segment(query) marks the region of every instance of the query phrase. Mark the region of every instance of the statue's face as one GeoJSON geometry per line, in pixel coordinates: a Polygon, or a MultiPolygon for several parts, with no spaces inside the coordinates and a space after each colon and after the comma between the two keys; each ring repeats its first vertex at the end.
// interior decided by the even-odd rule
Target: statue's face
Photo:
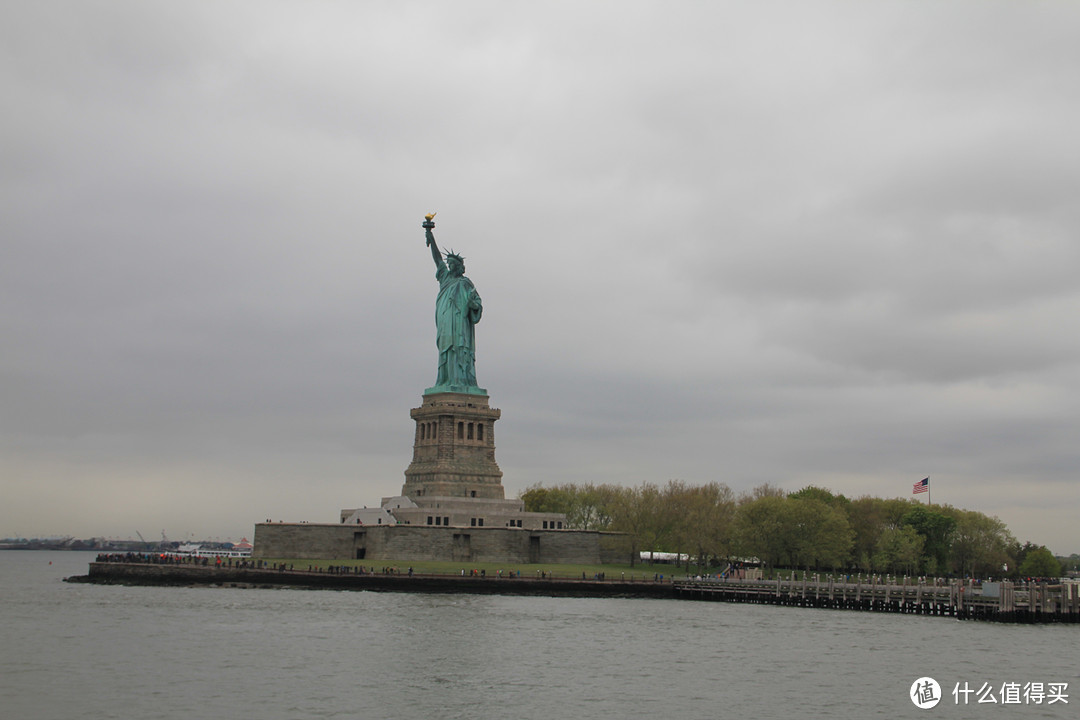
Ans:
{"type": "Polygon", "coordinates": [[[457,259],[451,258],[448,262],[448,269],[451,274],[455,276],[461,276],[464,272],[464,264],[457,259]]]}

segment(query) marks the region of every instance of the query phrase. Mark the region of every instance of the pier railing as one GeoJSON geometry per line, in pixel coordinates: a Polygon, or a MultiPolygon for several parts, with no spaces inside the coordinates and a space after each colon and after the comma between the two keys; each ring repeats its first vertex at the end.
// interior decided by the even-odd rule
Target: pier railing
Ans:
{"type": "Polygon", "coordinates": [[[804,575],[801,579],[792,577],[769,580],[721,579],[688,579],[674,581],[675,595],[680,598],[918,614],[1014,622],[1080,622],[1080,583],[1050,583],[981,582],[970,580],[950,580],[911,578],[859,581],[816,575],[804,575]]]}

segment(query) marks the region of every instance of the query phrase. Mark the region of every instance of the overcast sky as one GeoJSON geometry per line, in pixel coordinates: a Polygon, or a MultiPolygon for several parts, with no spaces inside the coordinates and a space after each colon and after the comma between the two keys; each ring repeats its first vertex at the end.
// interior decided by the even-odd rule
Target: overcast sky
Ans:
{"type": "Polygon", "coordinates": [[[504,415],[495,427],[498,459],[509,497],[536,483],[725,482],[739,493],[767,481],[792,491],[813,483],[851,496],[910,497],[912,482],[931,476],[931,499],[1000,516],[1017,537],[1065,554],[1080,551],[1080,338],[1075,327],[1080,308],[1080,6],[1071,3],[375,2],[37,2],[0,5],[0,492],[0,534],[240,539],[264,518],[336,522],[338,510],[399,493],[411,456],[414,425],[408,414],[435,379],[434,267],[419,223],[434,209],[438,243],[462,253],[485,307],[477,332],[477,378],[504,415]]]}

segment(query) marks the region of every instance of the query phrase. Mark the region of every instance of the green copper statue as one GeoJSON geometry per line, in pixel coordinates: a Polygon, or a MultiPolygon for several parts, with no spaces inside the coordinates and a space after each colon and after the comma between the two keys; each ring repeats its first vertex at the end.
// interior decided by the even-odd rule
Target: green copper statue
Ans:
{"type": "Polygon", "coordinates": [[[464,274],[464,258],[452,251],[445,254],[445,263],[433,235],[434,213],[425,216],[426,243],[430,248],[436,267],[436,278],[439,283],[439,291],[436,302],[437,345],[439,353],[438,372],[436,386],[425,389],[425,394],[451,392],[486,395],[486,390],[477,387],[475,371],[475,327],[482,315],[481,299],[473,284],[464,274]]]}

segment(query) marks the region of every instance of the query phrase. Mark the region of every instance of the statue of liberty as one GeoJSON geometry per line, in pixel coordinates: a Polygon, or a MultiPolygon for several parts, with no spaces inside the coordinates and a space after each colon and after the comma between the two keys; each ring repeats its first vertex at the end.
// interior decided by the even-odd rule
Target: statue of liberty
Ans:
{"type": "Polygon", "coordinates": [[[452,251],[445,253],[445,262],[433,235],[434,222],[432,213],[425,217],[426,243],[430,248],[436,267],[436,275],[439,285],[435,314],[439,359],[436,386],[426,389],[425,394],[452,392],[486,395],[486,390],[477,387],[475,372],[475,327],[482,315],[481,299],[472,282],[464,274],[464,257],[452,251]]]}

